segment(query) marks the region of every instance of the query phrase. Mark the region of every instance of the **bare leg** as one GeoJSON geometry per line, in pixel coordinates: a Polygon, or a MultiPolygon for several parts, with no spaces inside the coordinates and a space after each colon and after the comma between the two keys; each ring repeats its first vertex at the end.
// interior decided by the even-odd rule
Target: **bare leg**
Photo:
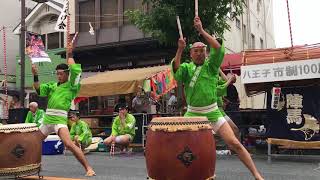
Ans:
{"type": "Polygon", "coordinates": [[[126,146],[130,143],[130,139],[129,135],[122,135],[117,137],[121,138],[120,139],[120,142],[115,142],[118,144],[126,146]]]}
{"type": "Polygon", "coordinates": [[[110,135],[109,137],[105,139],[103,143],[106,145],[110,145],[113,141],[112,135],[111,137],[110,135]]]}
{"type": "Polygon", "coordinates": [[[92,168],[89,164],[83,153],[80,148],[75,145],[72,141],[69,135],[69,132],[67,128],[60,128],[58,132],[59,137],[60,137],[67,149],[69,149],[74,155],[82,165],[85,168],[86,172],[86,176],[94,176],[95,174],[95,173],[92,168]]]}
{"type": "Polygon", "coordinates": [[[229,125],[232,129],[234,133],[238,140],[240,140],[240,132],[238,128],[232,120],[231,119],[227,121],[229,125]]]}
{"type": "Polygon", "coordinates": [[[114,137],[110,136],[104,140],[104,144],[107,145],[112,145],[110,144],[115,143],[119,149],[120,148],[121,150],[125,150],[128,146],[130,143],[130,136],[128,135],[119,135],[121,136],[114,137]],[[119,139],[119,141],[118,139],[116,143],[115,141],[115,138],[119,139]]]}
{"type": "Polygon", "coordinates": [[[263,180],[263,178],[256,168],[256,167],[249,153],[248,152],[239,141],[235,136],[231,128],[228,123],[224,123],[220,128],[218,131],[218,132],[220,135],[224,140],[229,147],[231,149],[237,153],[239,158],[251,172],[256,179],[259,180],[263,180]]]}

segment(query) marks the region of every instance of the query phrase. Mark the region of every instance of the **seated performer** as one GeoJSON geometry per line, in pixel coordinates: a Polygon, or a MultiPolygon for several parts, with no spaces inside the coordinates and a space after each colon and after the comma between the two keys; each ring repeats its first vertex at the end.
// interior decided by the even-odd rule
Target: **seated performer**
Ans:
{"type": "Polygon", "coordinates": [[[128,106],[125,104],[123,104],[119,106],[119,115],[115,117],[115,118],[112,125],[112,132],[110,136],[104,140],[104,144],[109,145],[113,143],[117,144],[118,145],[126,146],[133,141],[135,134],[135,121],[136,121],[134,116],[128,113],[128,106]]]}
{"type": "Polygon", "coordinates": [[[76,64],[72,56],[72,47],[70,50],[68,47],[67,64],[59,64],[56,68],[56,73],[58,82],[54,82],[44,83],[40,85],[39,81],[37,65],[33,64],[32,67],[32,71],[34,78],[34,83],[33,85],[39,95],[44,97],[48,97],[48,106],[44,118],[43,123],[40,127],[40,135],[43,141],[50,134],[54,132],[59,136],[63,143],[65,147],[71,151],[86,170],[86,176],[95,176],[95,173],[85,157],[84,154],[79,147],[78,147],[72,142],[67,125],[68,116],[68,112],[70,109],[72,100],[76,97],[80,89],[80,79],[82,70],[80,64],[76,64]]]}
{"type": "Polygon", "coordinates": [[[236,137],[229,125],[221,114],[217,105],[217,92],[216,92],[219,69],[224,57],[224,51],[225,53],[224,45],[219,43],[218,41],[204,30],[200,19],[198,16],[194,18],[194,26],[199,33],[201,34],[211,47],[209,58],[206,58],[206,45],[200,41],[193,44],[190,51],[190,55],[193,61],[189,63],[181,63],[182,54],[186,45],[185,39],[181,38],[178,41],[178,48],[172,64],[173,73],[176,80],[184,84],[185,94],[188,107],[185,116],[189,117],[196,116],[206,116],[213,126],[213,130],[221,136],[231,149],[237,153],[240,159],[248,168],[256,179],[262,180],[263,178],[256,168],[249,154],[236,137]]]}
{"type": "Polygon", "coordinates": [[[75,145],[79,147],[83,150],[89,146],[90,144],[91,146],[92,138],[92,134],[90,129],[87,123],[83,121],[79,118],[79,112],[74,110],[69,111],[70,120],[74,121],[74,122],[70,130],[70,135],[71,139],[75,144],[75,145]]]}
{"type": "Polygon", "coordinates": [[[38,108],[38,104],[35,102],[31,102],[29,105],[29,109],[30,109],[28,113],[26,118],[25,123],[33,123],[37,124],[38,127],[40,127],[40,125],[41,125],[43,121],[44,115],[45,114],[43,110],[38,108]]]}

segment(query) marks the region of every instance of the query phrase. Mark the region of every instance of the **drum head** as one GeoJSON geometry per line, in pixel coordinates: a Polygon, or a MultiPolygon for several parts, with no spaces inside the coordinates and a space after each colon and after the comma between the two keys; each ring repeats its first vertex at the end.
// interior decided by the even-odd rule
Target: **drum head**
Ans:
{"type": "Polygon", "coordinates": [[[4,133],[21,132],[29,132],[38,131],[39,129],[35,123],[24,123],[22,124],[16,124],[4,125],[0,126],[0,133],[4,133]]]}
{"type": "Polygon", "coordinates": [[[157,118],[153,118],[151,122],[200,122],[198,123],[203,122],[209,122],[207,118],[205,117],[155,117],[157,118]]]}
{"type": "Polygon", "coordinates": [[[208,130],[212,129],[211,123],[210,123],[206,117],[159,117],[152,119],[152,120],[149,125],[149,130],[154,131],[176,132],[179,131],[193,131],[204,130],[208,130]]]}

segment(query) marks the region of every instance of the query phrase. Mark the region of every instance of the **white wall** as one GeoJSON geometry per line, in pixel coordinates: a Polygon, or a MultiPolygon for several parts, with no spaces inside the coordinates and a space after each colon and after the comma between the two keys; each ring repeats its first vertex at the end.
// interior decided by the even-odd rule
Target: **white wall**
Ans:
{"type": "MultiPolygon", "coordinates": [[[[257,4],[259,0],[246,0],[249,4],[244,10],[243,16],[236,17],[240,20],[240,30],[236,25],[236,20],[227,19],[231,27],[230,31],[225,32],[225,39],[226,53],[237,53],[247,49],[251,49],[251,32],[255,37],[255,49],[261,49],[260,38],[263,39],[263,48],[275,48],[274,34],[273,27],[273,5],[272,7],[273,0],[261,0],[260,11],[257,11],[257,4]],[[245,33],[242,25],[245,25],[247,30],[245,33]],[[246,39],[242,34],[246,33],[246,39]]],[[[240,107],[243,108],[251,108],[258,109],[265,108],[265,95],[263,94],[251,97],[248,97],[245,91],[245,89],[241,82],[240,77],[237,77],[237,81],[235,85],[238,91],[241,102],[240,107]]]]}
{"type": "MultiPolygon", "coordinates": [[[[7,57],[8,74],[13,75],[15,75],[15,60],[17,55],[19,55],[19,36],[13,34],[13,29],[20,23],[21,11],[21,7],[20,0],[1,0],[0,13],[0,28],[1,30],[2,26],[6,26],[7,27],[6,31],[7,57]]],[[[1,35],[0,40],[0,67],[1,73],[4,73],[4,67],[3,46],[3,40],[2,31],[0,31],[1,35]]],[[[35,5],[36,3],[30,0],[26,0],[26,7],[27,7],[32,9],[35,5]]]]}

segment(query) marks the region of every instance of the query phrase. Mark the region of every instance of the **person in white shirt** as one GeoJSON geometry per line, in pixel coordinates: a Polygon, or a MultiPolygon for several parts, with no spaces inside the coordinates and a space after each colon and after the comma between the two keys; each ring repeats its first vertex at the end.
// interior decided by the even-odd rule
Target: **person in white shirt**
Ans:
{"type": "Polygon", "coordinates": [[[174,93],[174,91],[171,91],[170,93],[171,95],[168,101],[168,105],[167,103],[168,107],[168,111],[169,113],[173,113],[175,111],[177,102],[177,99],[174,93]]]}

